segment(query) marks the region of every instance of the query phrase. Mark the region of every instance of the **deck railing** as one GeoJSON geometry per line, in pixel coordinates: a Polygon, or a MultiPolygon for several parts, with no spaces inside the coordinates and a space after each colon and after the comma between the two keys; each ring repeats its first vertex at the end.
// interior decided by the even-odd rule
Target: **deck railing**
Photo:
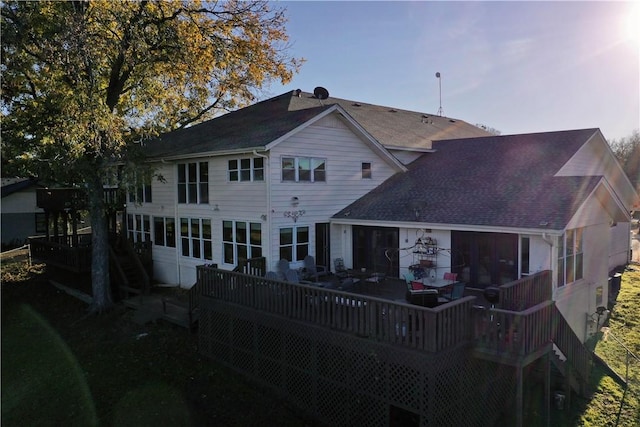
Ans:
{"type": "Polygon", "coordinates": [[[85,246],[71,247],[65,244],[58,243],[54,241],[50,241],[43,238],[30,238],[29,241],[31,258],[49,264],[67,268],[77,272],[85,272],[91,270],[91,246],[85,246]]]}
{"type": "Polygon", "coordinates": [[[545,270],[500,286],[499,302],[500,306],[503,310],[521,311],[552,299],[551,271],[545,270]]]}
{"type": "Polygon", "coordinates": [[[513,311],[494,308],[474,307],[474,336],[476,343],[476,349],[493,354],[507,356],[519,359],[531,354],[551,343],[553,336],[555,309],[553,301],[548,300],[522,311],[513,311]]]}
{"type": "Polygon", "coordinates": [[[471,319],[474,297],[468,297],[434,308],[429,308],[367,296],[360,295],[303,284],[293,284],[205,266],[198,266],[199,298],[213,298],[297,320],[309,322],[380,341],[398,344],[431,352],[436,352],[468,342],[472,339],[471,319]]]}

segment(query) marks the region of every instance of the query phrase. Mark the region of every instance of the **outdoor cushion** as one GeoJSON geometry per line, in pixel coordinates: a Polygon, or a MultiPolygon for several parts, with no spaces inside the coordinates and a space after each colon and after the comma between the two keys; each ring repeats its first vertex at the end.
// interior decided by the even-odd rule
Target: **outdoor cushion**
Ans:
{"type": "Polygon", "coordinates": [[[421,290],[425,289],[425,287],[423,283],[419,281],[411,281],[411,286],[412,290],[421,290]]]}

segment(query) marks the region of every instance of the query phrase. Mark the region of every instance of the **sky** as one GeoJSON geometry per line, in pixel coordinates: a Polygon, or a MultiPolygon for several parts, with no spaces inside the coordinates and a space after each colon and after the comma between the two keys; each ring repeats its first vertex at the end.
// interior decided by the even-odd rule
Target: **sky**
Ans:
{"type": "Polygon", "coordinates": [[[298,88],[311,93],[316,86],[323,86],[334,97],[432,114],[436,114],[441,104],[443,115],[496,129],[504,135],[510,134],[599,127],[608,141],[629,136],[636,129],[640,129],[640,2],[440,2],[288,1],[273,4],[287,9],[290,55],[307,60],[289,84],[272,83],[264,95],[274,96],[298,88]]]}

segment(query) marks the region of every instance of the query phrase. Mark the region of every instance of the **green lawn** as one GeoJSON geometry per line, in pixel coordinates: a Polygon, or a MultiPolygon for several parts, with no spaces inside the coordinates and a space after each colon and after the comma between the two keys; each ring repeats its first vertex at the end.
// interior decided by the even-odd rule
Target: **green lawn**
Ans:
{"type": "MultiPolygon", "coordinates": [[[[48,284],[43,268],[31,267],[28,271],[10,260],[2,259],[2,385],[2,426],[61,425],[166,426],[239,426],[258,425],[303,426],[313,424],[297,414],[287,404],[249,383],[231,371],[199,356],[197,352],[197,337],[180,328],[164,323],[139,325],[131,321],[131,312],[121,307],[104,315],[87,317],[85,304],[48,284]]],[[[554,412],[552,426],[640,426],[640,362],[633,360],[629,366],[629,386],[626,390],[599,367],[595,367],[592,382],[595,393],[589,401],[575,396],[569,409],[554,412]]],[[[609,334],[605,340],[601,333],[594,349],[613,369],[624,377],[626,369],[624,349],[613,337],[624,343],[635,355],[640,355],[640,267],[632,267],[624,273],[621,290],[608,322],[609,334]]],[[[533,390],[528,394],[538,401],[543,394],[533,390]]],[[[530,426],[534,421],[530,417],[524,424],[530,426]]]]}
{"type": "MultiPolygon", "coordinates": [[[[622,276],[622,286],[616,303],[612,308],[609,320],[605,325],[606,332],[598,334],[595,352],[616,372],[624,379],[627,371],[627,347],[635,356],[640,357],[640,266],[630,266],[622,276]]],[[[580,415],[580,425],[589,426],[640,426],[640,361],[629,356],[628,373],[628,385],[626,389],[615,381],[604,370],[596,368],[593,378],[592,385],[595,390],[594,395],[585,409],[580,415]]]]}

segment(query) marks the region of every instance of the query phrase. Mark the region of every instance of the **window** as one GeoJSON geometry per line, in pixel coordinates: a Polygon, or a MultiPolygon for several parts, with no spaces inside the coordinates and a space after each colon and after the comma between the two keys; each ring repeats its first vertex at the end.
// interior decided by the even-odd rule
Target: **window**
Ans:
{"type": "Polygon", "coordinates": [[[295,157],[282,157],[282,181],[305,182],[322,182],[326,181],[326,160],[317,158],[295,157]]]}
{"type": "Polygon", "coordinates": [[[132,214],[128,214],[128,223],[127,221],[128,229],[128,235],[130,240],[135,243],[140,242],[151,242],[150,215],[132,214]]]}
{"type": "Polygon", "coordinates": [[[223,257],[224,263],[237,265],[239,259],[248,259],[262,256],[261,239],[261,223],[250,223],[239,221],[224,220],[223,223],[223,257]]]}
{"type": "Polygon", "coordinates": [[[184,257],[190,257],[199,259],[212,260],[212,246],[211,223],[211,219],[185,218],[180,218],[181,253],[184,257]]]}
{"type": "Polygon", "coordinates": [[[132,177],[135,181],[131,186],[128,193],[128,200],[129,202],[141,204],[142,203],[152,203],[152,190],[151,186],[150,177],[146,177],[142,174],[135,173],[132,177]]]}
{"type": "Polygon", "coordinates": [[[163,246],[175,248],[176,243],[175,240],[175,219],[168,217],[154,217],[154,244],[158,246],[163,246]]]}
{"type": "Polygon", "coordinates": [[[178,203],[201,204],[209,204],[208,171],[208,162],[193,163],[178,164],[178,203]]]}
{"type": "Polygon", "coordinates": [[[305,257],[309,254],[309,229],[308,225],[303,227],[292,227],[280,229],[280,259],[285,259],[292,262],[299,261],[303,261],[305,257]]]}
{"type": "Polygon", "coordinates": [[[229,181],[264,181],[264,158],[258,157],[254,158],[233,159],[228,161],[228,177],[229,181]]]}
{"type": "Polygon", "coordinates": [[[578,280],[582,279],[583,275],[583,229],[566,230],[568,231],[559,239],[558,254],[558,286],[560,287],[578,280]]]}
{"type": "Polygon", "coordinates": [[[362,178],[365,179],[370,179],[372,178],[372,174],[371,163],[367,162],[363,162],[362,165],[362,178]]]}
{"type": "Polygon", "coordinates": [[[35,232],[38,233],[46,233],[47,229],[47,218],[45,213],[35,213],[35,232]]]}

